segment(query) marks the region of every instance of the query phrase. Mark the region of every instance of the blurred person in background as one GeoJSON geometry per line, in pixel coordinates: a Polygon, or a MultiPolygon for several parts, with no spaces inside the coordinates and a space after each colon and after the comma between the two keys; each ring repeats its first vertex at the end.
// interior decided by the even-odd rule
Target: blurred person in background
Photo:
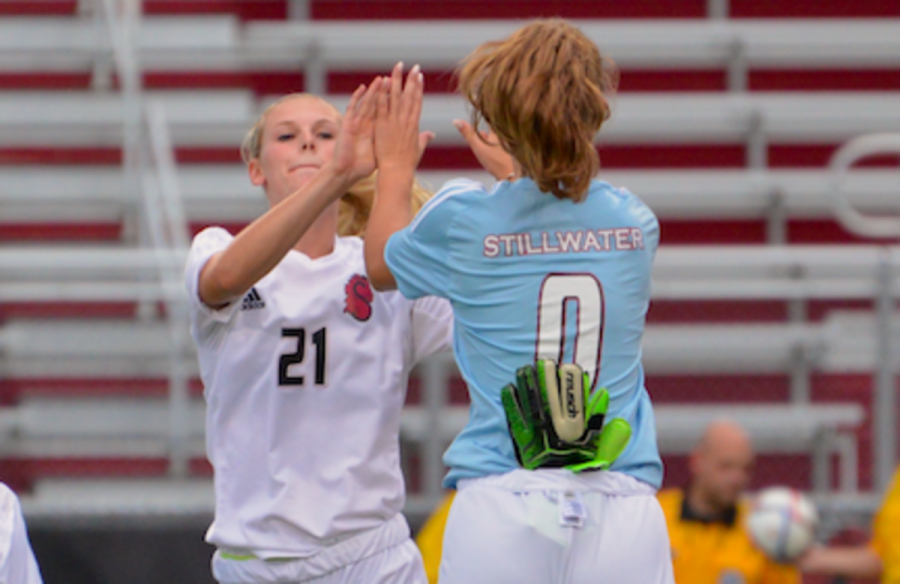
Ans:
{"type": "MultiPolygon", "coordinates": [[[[431,297],[411,302],[397,293],[373,293],[366,278],[360,234],[365,228],[374,188],[373,124],[375,80],[369,90],[360,86],[343,116],[323,99],[305,94],[288,95],[266,110],[245,139],[242,150],[252,184],[263,187],[271,208],[234,237],[218,226],[203,230],[193,239],[185,274],[191,305],[191,330],[197,346],[206,403],[207,455],[214,469],[215,515],[205,539],[217,548],[212,559],[213,576],[220,582],[398,583],[425,583],[422,561],[403,515],[405,492],[399,453],[400,417],[411,367],[426,356],[449,348],[452,316],[448,303],[431,297]]],[[[413,183],[413,209],[419,207],[428,194],[413,183]]]]}
{"type": "Polygon", "coordinates": [[[738,424],[728,421],[717,421],[708,426],[689,458],[690,481],[686,487],[661,490],[658,496],[665,514],[669,532],[676,584],[800,584],[800,575],[796,567],[778,564],[754,546],[743,525],[750,506],[740,498],[752,475],[755,455],[748,436],[738,424]]]}
{"type": "Polygon", "coordinates": [[[880,579],[881,584],[900,584],[900,470],[897,470],[873,520],[871,540],[864,545],[815,546],[800,558],[798,566],[804,573],[849,578],[880,579]]]}
{"type": "Polygon", "coordinates": [[[27,532],[19,501],[15,493],[4,484],[0,482],[0,584],[42,584],[42,578],[28,538],[27,532]]]}

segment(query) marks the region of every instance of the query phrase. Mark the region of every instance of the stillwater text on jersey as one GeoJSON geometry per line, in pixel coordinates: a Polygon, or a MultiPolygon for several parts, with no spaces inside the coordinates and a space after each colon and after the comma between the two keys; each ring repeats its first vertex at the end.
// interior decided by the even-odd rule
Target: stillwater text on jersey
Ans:
{"type": "Polygon", "coordinates": [[[487,235],[483,241],[483,253],[485,257],[492,258],[507,256],[525,256],[529,255],[640,250],[644,248],[643,233],[639,228],[626,227],[609,229],[545,232],[537,234],[527,233],[518,233],[494,235],[487,235]]]}

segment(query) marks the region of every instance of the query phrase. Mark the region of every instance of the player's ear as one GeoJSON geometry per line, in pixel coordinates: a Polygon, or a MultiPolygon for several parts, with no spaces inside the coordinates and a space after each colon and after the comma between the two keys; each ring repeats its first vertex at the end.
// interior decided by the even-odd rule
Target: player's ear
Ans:
{"type": "Polygon", "coordinates": [[[248,170],[248,174],[251,182],[254,186],[264,186],[266,181],[265,176],[258,158],[255,158],[250,160],[247,166],[248,170]]]}

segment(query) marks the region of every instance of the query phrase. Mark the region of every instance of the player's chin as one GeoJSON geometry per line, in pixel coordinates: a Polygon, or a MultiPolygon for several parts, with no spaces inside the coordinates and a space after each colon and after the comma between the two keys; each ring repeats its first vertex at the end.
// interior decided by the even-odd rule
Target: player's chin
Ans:
{"type": "Polygon", "coordinates": [[[736,505],[740,498],[742,490],[737,490],[733,491],[729,490],[722,493],[720,492],[719,503],[722,508],[727,508],[736,505]]]}
{"type": "Polygon", "coordinates": [[[292,170],[289,174],[288,181],[293,190],[299,189],[307,185],[318,173],[320,169],[313,167],[302,167],[292,170]]]}

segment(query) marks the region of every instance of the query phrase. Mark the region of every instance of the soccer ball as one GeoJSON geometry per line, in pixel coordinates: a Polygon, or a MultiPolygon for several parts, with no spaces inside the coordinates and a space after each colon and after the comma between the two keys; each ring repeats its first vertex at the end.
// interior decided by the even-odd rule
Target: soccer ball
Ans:
{"type": "Polygon", "coordinates": [[[818,515],[812,503],[798,491],[785,487],[770,487],[759,492],[754,499],[745,526],[748,533],[754,544],[771,558],[781,563],[793,561],[814,543],[816,529],[818,525],[818,515]]]}

